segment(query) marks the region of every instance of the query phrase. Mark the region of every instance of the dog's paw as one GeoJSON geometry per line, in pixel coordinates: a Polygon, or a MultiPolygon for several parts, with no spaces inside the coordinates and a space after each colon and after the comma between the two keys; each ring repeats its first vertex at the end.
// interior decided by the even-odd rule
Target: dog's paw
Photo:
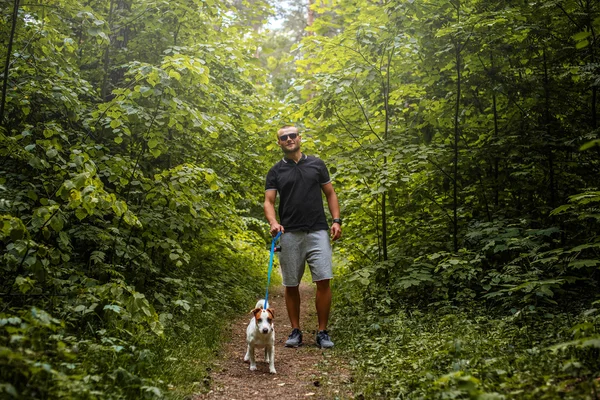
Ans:
{"type": "Polygon", "coordinates": [[[245,361],[243,362],[249,362],[249,356],[246,355],[243,360],[245,361]]]}
{"type": "Polygon", "coordinates": [[[256,371],[257,369],[256,365],[251,365],[250,368],[251,371],[256,371]]]}
{"type": "Polygon", "coordinates": [[[270,368],[270,371],[268,371],[272,374],[276,374],[276,369],[274,368],[270,368]]]}

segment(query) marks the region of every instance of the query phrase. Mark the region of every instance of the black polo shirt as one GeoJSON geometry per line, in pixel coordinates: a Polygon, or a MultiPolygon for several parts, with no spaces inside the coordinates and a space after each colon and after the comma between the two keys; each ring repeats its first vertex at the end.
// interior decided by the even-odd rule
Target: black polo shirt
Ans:
{"type": "Polygon", "coordinates": [[[266,190],[277,190],[280,196],[279,211],[280,224],[284,227],[286,232],[301,231],[328,230],[328,225],[323,206],[322,191],[322,185],[330,182],[329,174],[324,162],[319,158],[303,154],[298,163],[286,158],[282,159],[269,170],[266,181],[266,190]]]}

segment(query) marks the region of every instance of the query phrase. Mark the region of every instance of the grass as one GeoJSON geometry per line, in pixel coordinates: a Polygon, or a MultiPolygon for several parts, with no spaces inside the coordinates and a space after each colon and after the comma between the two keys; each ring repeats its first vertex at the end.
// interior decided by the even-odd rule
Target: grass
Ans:
{"type": "Polygon", "coordinates": [[[441,399],[459,398],[486,399],[596,399],[599,387],[597,378],[599,374],[598,348],[551,351],[550,346],[572,339],[571,322],[578,319],[577,315],[551,314],[539,309],[507,315],[494,315],[482,307],[471,309],[444,306],[425,310],[404,310],[383,317],[367,312],[353,312],[348,308],[335,311],[334,327],[339,344],[351,358],[355,377],[354,391],[360,398],[441,399]]]}

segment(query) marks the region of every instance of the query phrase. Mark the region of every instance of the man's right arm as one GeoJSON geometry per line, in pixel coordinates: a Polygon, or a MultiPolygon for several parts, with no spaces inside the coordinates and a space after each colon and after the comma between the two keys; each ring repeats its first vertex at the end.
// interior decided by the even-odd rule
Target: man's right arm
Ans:
{"type": "Polygon", "coordinates": [[[279,232],[284,232],[284,227],[278,223],[276,216],[275,207],[275,202],[277,194],[277,190],[267,190],[265,193],[264,210],[265,216],[270,225],[270,232],[273,237],[279,232]]]}

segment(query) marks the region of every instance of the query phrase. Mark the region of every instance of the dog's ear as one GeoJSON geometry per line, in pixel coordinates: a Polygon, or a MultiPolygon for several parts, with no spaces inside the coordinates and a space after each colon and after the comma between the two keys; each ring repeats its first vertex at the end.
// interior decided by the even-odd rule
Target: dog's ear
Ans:
{"type": "Polygon", "coordinates": [[[268,308],[267,311],[270,314],[271,318],[275,319],[274,318],[274,310],[272,308],[268,308]]]}
{"type": "Polygon", "coordinates": [[[256,308],[251,311],[251,312],[255,317],[262,312],[262,308],[256,308]]]}

